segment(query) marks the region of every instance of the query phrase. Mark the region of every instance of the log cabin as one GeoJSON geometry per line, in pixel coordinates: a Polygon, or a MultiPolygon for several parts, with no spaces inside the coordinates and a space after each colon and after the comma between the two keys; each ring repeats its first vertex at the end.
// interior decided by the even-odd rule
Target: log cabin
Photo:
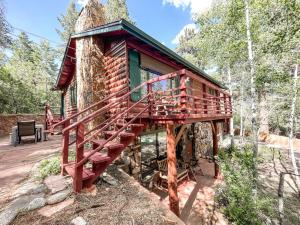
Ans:
{"type": "MultiPolygon", "coordinates": [[[[62,146],[62,174],[70,174],[73,178],[73,187],[75,192],[79,192],[84,188],[90,188],[101,173],[119,156],[122,151],[149,127],[156,125],[164,127],[167,133],[168,184],[170,204],[170,209],[179,216],[179,210],[177,192],[177,176],[175,147],[185,129],[180,129],[176,137],[175,126],[207,121],[212,123],[214,155],[217,155],[218,148],[217,139],[217,123],[227,124],[232,115],[231,98],[225,86],[135,26],[125,20],[120,20],[115,22],[95,27],[72,35],[68,43],[57,80],[56,89],[61,91],[62,112],[64,119],[54,126],[62,126],[63,141],[62,146]],[[82,40],[93,40],[95,47],[87,54],[82,54],[82,40]],[[67,159],[72,145],[75,146],[76,158],[72,163],[67,159]],[[83,61],[88,62],[93,69],[82,72],[81,66],[83,61]],[[92,164],[92,168],[86,168],[87,161],[92,164]],[[71,141],[70,134],[75,134],[75,140],[71,141]],[[87,78],[83,73],[91,75],[87,78]]],[[[219,170],[217,163],[215,163],[215,175],[218,176],[219,170]]]]}

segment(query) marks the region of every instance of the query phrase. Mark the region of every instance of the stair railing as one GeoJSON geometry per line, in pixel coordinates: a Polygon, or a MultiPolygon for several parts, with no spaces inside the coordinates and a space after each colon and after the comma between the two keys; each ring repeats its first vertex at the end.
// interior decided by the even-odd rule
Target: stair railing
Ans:
{"type": "MultiPolygon", "coordinates": [[[[111,94],[107,96],[103,99],[95,103],[81,111],[70,116],[65,119],[54,125],[54,127],[60,126],[65,124],[66,122],[76,118],[86,112],[102,104],[107,101],[113,97],[120,95],[123,92],[129,89],[128,88],[127,86],[119,91],[111,94]]],[[[65,125],[64,127],[66,127],[65,125]]]]}

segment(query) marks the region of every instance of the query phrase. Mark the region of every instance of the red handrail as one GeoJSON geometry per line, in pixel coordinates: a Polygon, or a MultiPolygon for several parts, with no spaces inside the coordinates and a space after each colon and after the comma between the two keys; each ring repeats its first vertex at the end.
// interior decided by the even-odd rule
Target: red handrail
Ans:
{"type": "Polygon", "coordinates": [[[73,119],[93,108],[108,100],[113,97],[121,93],[127,89],[129,88],[127,87],[126,87],[121,90],[117,92],[111,94],[98,102],[93,104],[85,109],[63,120],[56,124],[55,125],[54,127],[64,124],[67,121],[73,119]]]}
{"type": "MultiPolygon", "coordinates": [[[[121,116],[127,113],[133,108],[144,100],[152,94],[150,93],[149,93],[146,95],[138,101],[131,106],[132,107],[127,108],[122,112],[120,113],[115,117],[107,124],[101,128],[95,133],[93,135],[86,139],[82,142],[80,143],[78,147],[80,148],[81,147],[86,143],[91,140],[95,136],[100,133],[105,129],[111,125],[113,124],[113,122],[117,121],[121,116]]],[[[102,123],[102,124],[106,123],[107,120],[102,123]]]]}
{"type": "MultiPolygon", "coordinates": [[[[121,100],[128,97],[130,95],[134,92],[140,89],[144,86],[148,84],[152,84],[152,83],[168,79],[175,77],[183,73],[183,71],[179,71],[179,72],[170,73],[162,76],[151,79],[145,82],[134,88],[129,92],[115,100],[121,100]]],[[[89,119],[99,114],[103,111],[110,107],[118,101],[116,101],[111,103],[110,103],[102,108],[74,123],[68,127],[62,130],[62,132],[63,134],[68,131],[76,127],[80,124],[87,121],[89,119]]],[[[93,107],[91,106],[88,108],[90,109],[93,107]]],[[[96,103],[97,105],[100,103],[96,103]]],[[[100,101],[103,102],[104,100],[100,101]]],[[[83,110],[86,111],[88,110],[83,110]]],[[[68,118],[71,119],[73,118],[68,118]]]]}
{"type": "Polygon", "coordinates": [[[104,143],[99,146],[95,149],[93,150],[85,157],[80,162],[76,163],[76,167],[82,166],[83,164],[87,162],[89,157],[90,157],[97,152],[103,148],[107,143],[115,138],[134,121],[143,113],[149,108],[149,105],[148,105],[134,117],[121,128],[113,135],[110,138],[106,139],[104,143]]]}

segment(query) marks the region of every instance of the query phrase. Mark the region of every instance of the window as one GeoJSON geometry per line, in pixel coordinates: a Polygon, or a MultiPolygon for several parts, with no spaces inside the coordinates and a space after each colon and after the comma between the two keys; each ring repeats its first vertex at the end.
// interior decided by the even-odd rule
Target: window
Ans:
{"type": "Polygon", "coordinates": [[[70,105],[73,106],[77,106],[77,85],[75,84],[71,86],[70,87],[70,105]]]}
{"type": "MultiPolygon", "coordinates": [[[[130,88],[131,90],[140,85],[141,83],[141,78],[140,61],[140,57],[139,53],[134,50],[130,50],[129,53],[129,62],[130,80],[130,88]]],[[[137,102],[135,101],[139,101],[141,98],[142,93],[141,89],[139,89],[137,90],[131,94],[131,100],[137,102]]]]}

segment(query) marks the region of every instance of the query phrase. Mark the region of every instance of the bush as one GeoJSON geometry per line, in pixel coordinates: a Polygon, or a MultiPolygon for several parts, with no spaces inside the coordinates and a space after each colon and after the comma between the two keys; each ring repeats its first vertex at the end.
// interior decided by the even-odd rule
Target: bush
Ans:
{"type": "Polygon", "coordinates": [[[44,178],[50,175],[56,175],[60,173],[60,158],[59,156],[55,156],[55,157],[48,159],[42,160],[39,166],[39,170],[41,177],[41,178],[45,179],[44,178]]]}
{"type": "MultiPolygon", "coordinates": [[[[55,156],[49,159],[42,160],[38,168],[40,173],[41,178],[43,179],[48,176],[51,175],[56,175],[60,173],[60,156],[55,156]]],[[[70,150],[68,158],[69,162],[71,161],[75,161],[75,152],[70,150]]]]}
{"type": "Polygon", "coordinates": [[[226,151],[220,151],[219,157],[220,161],[220,164],[224,178],[225,184],[219,188],[216,196],[217,200],[224,210],[225,215],[235,224],[240,225],[263,224],[263,222],[260,215],[268,209],[268,199],[260,196],[253,193],[254,188],[254,170],[252,149],[249,146],[242,149],[238,149],[234,148],[226,151]]]}

